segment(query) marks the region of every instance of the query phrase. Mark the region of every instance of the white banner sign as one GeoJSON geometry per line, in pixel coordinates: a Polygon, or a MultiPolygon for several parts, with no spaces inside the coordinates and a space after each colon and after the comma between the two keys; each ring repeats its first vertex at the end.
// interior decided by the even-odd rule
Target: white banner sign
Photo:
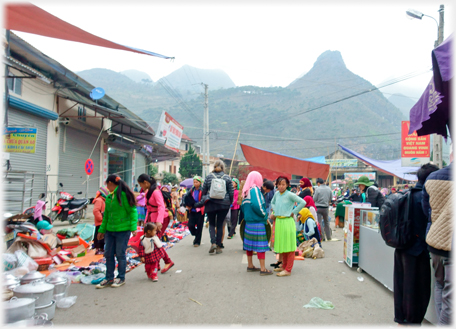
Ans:
{"type": "Polygon", "coordinates": [[[170,116],[167,112],[163,111],[159,122],[158,131],[158,137],[165,138],[166,140],[165,147],[166,147],[179,153],[180,144],[182,136],[183,130],[183,126],[178,123],[175,119],[170,116]]]}

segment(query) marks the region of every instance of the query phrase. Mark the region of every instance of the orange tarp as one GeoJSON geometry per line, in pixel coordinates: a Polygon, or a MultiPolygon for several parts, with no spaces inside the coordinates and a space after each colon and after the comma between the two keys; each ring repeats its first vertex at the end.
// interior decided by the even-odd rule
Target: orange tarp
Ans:
{"type": "MultiPolygon", "coordinates": [[[[71,261],[76,260],[75,266],[82,267],[86,267],[90,265],[90,263],[99,261],[99,260],[105,256],[101,255],[95,255],[95,249],[91,249],[93,250],[89,250],[86,256],[75,258],[70,259],[73,260],[71,261]]],[[[51,271],[47,270],[48,271],[41,271],[39,272],[47,276],[53,272],[57,270],[64,270],[70,267],[71,265],[70,263],[70,265],[52,269],[51,271]]]]}
{"type": "Polygon", "coordinates": [[[287,173],[291,175],[297,175],[310,178],[318,178],[327,179],[330,169],[330,165],[312,162],[264,150],[241,144],[242,149],[245,159],[250,165],[265,168],[271,171],[278,172],[287,173]]]}

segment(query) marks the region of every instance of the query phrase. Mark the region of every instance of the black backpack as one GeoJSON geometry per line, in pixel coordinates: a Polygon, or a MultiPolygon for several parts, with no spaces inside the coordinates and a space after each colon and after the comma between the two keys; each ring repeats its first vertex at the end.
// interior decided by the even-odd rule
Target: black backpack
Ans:
{"type": "Polygon", "coordinates": [[[421,188],[414,188],[406,192],[398,192],[387,197],[380,210],[380,218],[379,225],[382,237],[386,244],[391,247],[398,249],[405,249],[411,247],[415,241],[415,236],[413,232],[413,218],[410,217],[412,202],[412,191],[421,191],[421,188]]]}

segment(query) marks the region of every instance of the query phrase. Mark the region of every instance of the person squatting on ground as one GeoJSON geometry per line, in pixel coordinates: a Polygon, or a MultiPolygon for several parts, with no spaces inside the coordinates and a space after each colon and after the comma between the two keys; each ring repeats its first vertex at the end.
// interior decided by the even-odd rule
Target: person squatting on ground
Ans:
{"type": "MultiPolygon", "coordinates": [[[[164,234],[166,227],[163,225],[166,218],[169,224],[169,217],[168,212],[165,206],[165,202],[162,193],[158,187],[155,179],[146,174],[141,174],[138,178],[138,182],[143,190],[147,190],[146,197],[146,214],[145,225],[149,222],[154,222],[157,226],[157,235],[160,240],[164,234]]],[[[166,273],[173,265],[174,267],[174,262],[170,259],[166,251],[162,250],[164,254],[163,259],[165,263],[165,267],[161,271],[161,273],[166,273]]],[[[160,271],[160,264],[158,264],[158,268],[160,271]]]]}
{"type": "Polygon", "coordinates": [[[138,255],[141,257],[141,262],[145,263],[145,271],[148,277],[154,282],[158,282],[158,271],[159,263],[160,259],[164,257],[164,249],[162,243],[156,234],[158,229],[156,223],[148,222],[144,228],[144,234],[141,238],[138,255]]]}
{"type": "Polygon", "coordinates": [[[100,187],[96,194],[96,195],[92,203],[94,206],[93,210],[95,229],[93,248],[96,250],[95,254],[97,255],[104,254],[104,246],[105,242],[104,239],[100,240],[97,238],[98,232],[103,220],[103,214],[105,210],[105,201],[106,197],[110,192],[104,187],[100,187]]]}
{"type": "MultiPolygon", "coordinates": [[[[209,229],[211,241],[211,246],[209,250],[210,255],[214,253],[221,254],[222,250],[221,244],[223,231],[223,225],[227,214],[233,201],[234,194],[232,181],[230,177],[224,173],[225,165],[220,159],[214,162],[214,170],[205,178],[202,190],[203,194],[203,202],[209,222],[209,229]],[[225,196],[221,199],[210,198],[208,194],[210,192],[213,179],[223,179],[225,182],[225,196]]],[[[200,204],[196,205],[200,207],[200,204]]]]}
{"type": "Polygon", "coordinates": [[[322,178],[318,178],[317,183],[318,187],[316,189],[313,197],[315,204],[317,208],[317,218],[321,228],[322,227],[325,229],[321,232],[322,234],[322,239],[323,241],[327,240],[331,240],[332,233],[329,222],[329,206],[331,202],[332,198],[332,194],[331,190],[329,186],[325,185],[322,178]]]}
{"type": "Polygon", "coordinates": [[[424,185],[422,204],[424,213],[428,218],[429,223],[427,231],[426,240],[431,256],[435,279],[434,297],[436,312],[438,319],[438,325],[447,325],[452,323],[452,257],[451,253],[453,242],[453,201],[454,185],[452,179],[452,173],[453,149],[451,144],[450,153],[450,165],[432,173],[428,177],[424,185]]]}
{"type": "Polygon", "coordinates": [[[295,194],[292,193],[288,190],[290,183],[287,177],[281,176],[276,179],[276,184],[278,191],[274,196],[271,202],[271,206],[273,211],[272,219],[276,221],[275,226],[275,234],[274,249],[277,253],[282,254],[282,267],[279,267],[273,270],[279,272],[276,276],[287,276],[291,275],[291,271],[293,266],[296,247],[296,226],[294,221],[293,214],[297,216],[298,212],[307,204],[304,200],[295,194]],[[293,209],[295,203],[297,203],[297,207],[293,209]]]}
{"type": "Polygon", "coordinates": [[[239,188],[240,184],[238,179],[236,178],[232,178],[234,192],[233,193],[233,202],[231,205],[231,224],[228,239],[232,239],[235,233],[236,228],[238,220],[239,215],[238,217],[240,206],[238,204],[239,188]]]}
{"type": "Polygon", "coordinates": [[[409,216],[412,220],[412,231],[415,238],[413,243],[410,247],[403,249],[395,249],[394,260],[394,308],[395,312],[394,321],[400,324],[421,324],[426,313],[430,298],[431,292],[431,275],[429,254],[425,240],[426,229],[427,225],[427,218],[422,209],[422,190],[424,182],[431,172],[438,170],[437,166],[429,164],[425,164],[417,171],[418,182],[415,187],[411,192],[411,206],[409,216]]]}
{"type": "Polygon", "coordinates": [[[115,287],[119,287],[125,284],[125,278],[127,262],[126,257],[126,251],[131,234],[136,235],[137,227],[137,216],[136,201],[133,193],[127,185],[119,176],[113,175],[109,175],[106,181],[107,189],[111,192],[106,198],[106,205],[102,223],[99,229],[97,237],[100,240],[105,238],[105,251],[104,255],[106,259],[106,278],[95,287],[99,289],[109,286],[115,287]],[[115,263],[115,258],[117,258],[118,266],[118,276],[114,279],[115,263]]]}
{"type": "Polygon", "coordinates": [[[193,181],[193,186],[186,194],[183,198],[183,205],[187,208],[189,212],[189,216],[188,227],[192,236],[194,236],[193,245],[195,247],[199,247],[201,243],[202,232],[204,224],[204,207],[195,207],[195,204],[201,201],[202,197],[202,189],[201,191],[202,178],[199,176],[194,176],[193,181]]]}
{"type": "Polygon", "coordinates": [[[261,275],[272,275],[273,273],[265,268],[265,253],[269,250],[267,234],[265,225],[269,225],[267,221],[267,214],[265,205],[265,201],[263,197],[260,189],[262,185],[262,177],[260,173],[256,171],[252,171],[248,175],[242,191],[243,198],[242,207],[244,214],[244,219],[245,223],[243,235],[243,248],[246,252],[248,263],[247,272],[255,272],[259,271],[261,275]],[[253,255],[253,252],[257,252],[257,256],[260,263],[260,268],[254,267],[252,259],[253,255]]]}

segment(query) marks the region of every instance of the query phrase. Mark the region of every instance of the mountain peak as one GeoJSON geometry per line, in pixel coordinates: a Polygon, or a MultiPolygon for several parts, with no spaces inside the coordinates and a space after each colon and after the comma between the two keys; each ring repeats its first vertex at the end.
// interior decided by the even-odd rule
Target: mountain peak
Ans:
{"type": "Polygon", "coordinates": [[[337,67],[341,67],[346,68],[344,61],[340,52],[336,50],[337,51],[334,51],[328,50],[324,52],[316,59],[318,60],[314,63],[314,67],[320,66],[330,67],[334,68],[337,67]]]}

